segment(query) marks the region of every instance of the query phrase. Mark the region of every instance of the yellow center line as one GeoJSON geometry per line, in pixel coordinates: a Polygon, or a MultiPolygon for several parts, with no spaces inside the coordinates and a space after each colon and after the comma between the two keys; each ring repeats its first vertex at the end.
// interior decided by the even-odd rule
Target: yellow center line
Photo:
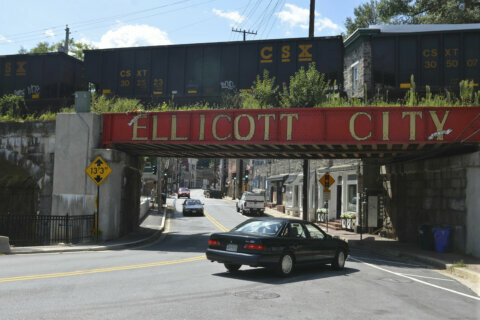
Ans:
{"type": "Polygon", "coordinates": [[[43,279],[61,277],[65,277],[82,275],[99,273],[117,271],[137,269],[170,265],[205,260],[206,258],[204,255],[195,257],[175,260],[134,265],[105,268],[85,270],[74,271],[70,272],[56,273],[45,274],[24,276],[13,277],[7,278],[0,278],[0,283],[5,282],[23,281],[26,280],[43,279]]]}
{"type": "Polygon", "coordinates": [[[204,210],[204,214],[207,219],[208,219],[216,226],[222,231],[224,232],[228,232],[229,230],[229,229],[225,227],[216,220],[209,214],[205,211],[204,210]]]}

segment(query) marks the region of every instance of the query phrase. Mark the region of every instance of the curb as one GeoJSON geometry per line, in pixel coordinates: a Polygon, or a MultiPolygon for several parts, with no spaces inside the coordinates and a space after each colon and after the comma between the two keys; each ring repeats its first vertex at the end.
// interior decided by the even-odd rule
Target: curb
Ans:
{"type": "Polygon", "coordinates": [[[86,247],[78,247],[64,248],[48,249],[50,248],[42,249],[33,249],[29,251],[21,251],[15,252],[15,250],[10,251],[9,255],[18,254],[24,254],[47,253],[52,253],[75,252],[101,251],[112,250],[116,250],[128,248],[137,246],[149,243],[154,241],[158,239],[162,235],[165,228],[165,224],[168,213],[169,214],[168,210],[165,210],[165,214],[163,215],[162,222],[159,229],[154,234],[147,238],[135,241],[124,243],[109,245],[102,245],[86,247]]]}
{"type": "Polygon", "coordinates": [[[478,273],[471,271],[464,267],[454,267],[453,265],[449,264],[447,266],[447,271],[453,274],[454,275],[473,282],[474,283],[479,284],[480,282],[480,276],[478,273]]]}

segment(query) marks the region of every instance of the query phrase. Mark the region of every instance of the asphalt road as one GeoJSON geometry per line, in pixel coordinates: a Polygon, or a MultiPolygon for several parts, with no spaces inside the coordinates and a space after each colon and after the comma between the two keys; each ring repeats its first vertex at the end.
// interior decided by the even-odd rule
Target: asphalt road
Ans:
{"type": "MultiPolygon", "coordinates": [[[[247,218],[235,211],[235,203],[225,200],[205,199],[206,216],[200,217],[182,217],[180,199],[175,204],[177,211],[168,221],[165,234],[156,242],[146,246],[126,250],[114,251],[0,256],[0,319],[214,319],[345,319],[478,319],[480,315],[480,299],[467,287],[435,271],[411,262],[399,261],[362,251],[353,251],[343,271],[333,271],[327,266],[297,270],[290,278],[279,278],[265,269],[244,267],[236,275],[228,274],[222,264],[208,262],[204,257],[209,235],[213,232],[231,228],[247,218]]],[[[201,190],[195,190],[192,197],[201,197],[201,190]]]]}

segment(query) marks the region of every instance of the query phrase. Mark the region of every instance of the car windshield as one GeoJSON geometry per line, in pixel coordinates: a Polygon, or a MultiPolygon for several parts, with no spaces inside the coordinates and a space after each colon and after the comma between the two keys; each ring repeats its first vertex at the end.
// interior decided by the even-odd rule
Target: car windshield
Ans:
{"type": "Polygon", "coordinates": [[[199,205],[201,204],[200,200],[187,200],[185,203],[185,205],[199,205]]]}
{"type": "Polygon", "coordinates": [[[180,191],[187,192],[185,191],[189,191],[189,189],[185,188],[180,188],[180,191]]]}
{"type": "Polygon", "coordinates": [[[273,235],[277,234],[283,225],[283,221],[272,221],[256,220],[252,220],[244,223],[231,230],[233,231],[245,233],[253,233],[258,234],[273,235]]]}

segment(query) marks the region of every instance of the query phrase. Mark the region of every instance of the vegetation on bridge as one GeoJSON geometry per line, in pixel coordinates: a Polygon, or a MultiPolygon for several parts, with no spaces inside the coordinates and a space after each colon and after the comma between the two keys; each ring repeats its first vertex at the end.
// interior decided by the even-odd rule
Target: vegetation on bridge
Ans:
{"type": "MultiPolygon", "coordinates": [[[[369,98],[365,87],[365,99],[353,98],[349,99],[341,94],[336,83],[332,83],[311,64],[307,69],[303,67],[292,76],[288,85],[284,83],[281,91],[275,81],[275,77],[271,77],[267,71],[258,76],[249,90],[224,95],[223,104],[198,103],[186,106],[179,106],[172,100],[158,104],[143,104],[139,99],[119,98],[109,99],[102,95],[92,94],[92,113],[119,113],[137,110],[160,111],[227,109],[262,109],[279,107],[286,108],[331,107],[355,107],[376,106],[381,107],[404,106],[430,106],[439,107],[476,106],[480,105],[480,91],[476,90],[473,81],[461,81],[458,95],[448,91],[442,94],[433,94],[427,86],[424,94],[420,95],[417,91],[413,74],[411,78],[410,90],[406,92],[405,98],[394,101],[389,101],[388,90],[384,96],[378,91],[373,97],[369,98]]],[[[12,95],[0,97],[0,121],[52,120],[57,116],[53,113],[47,112],[37,116],[29,113],[23,98],[12,95]]],[[[61,110],[61,112],[74,112],[73,108],[61,110]]]]}

